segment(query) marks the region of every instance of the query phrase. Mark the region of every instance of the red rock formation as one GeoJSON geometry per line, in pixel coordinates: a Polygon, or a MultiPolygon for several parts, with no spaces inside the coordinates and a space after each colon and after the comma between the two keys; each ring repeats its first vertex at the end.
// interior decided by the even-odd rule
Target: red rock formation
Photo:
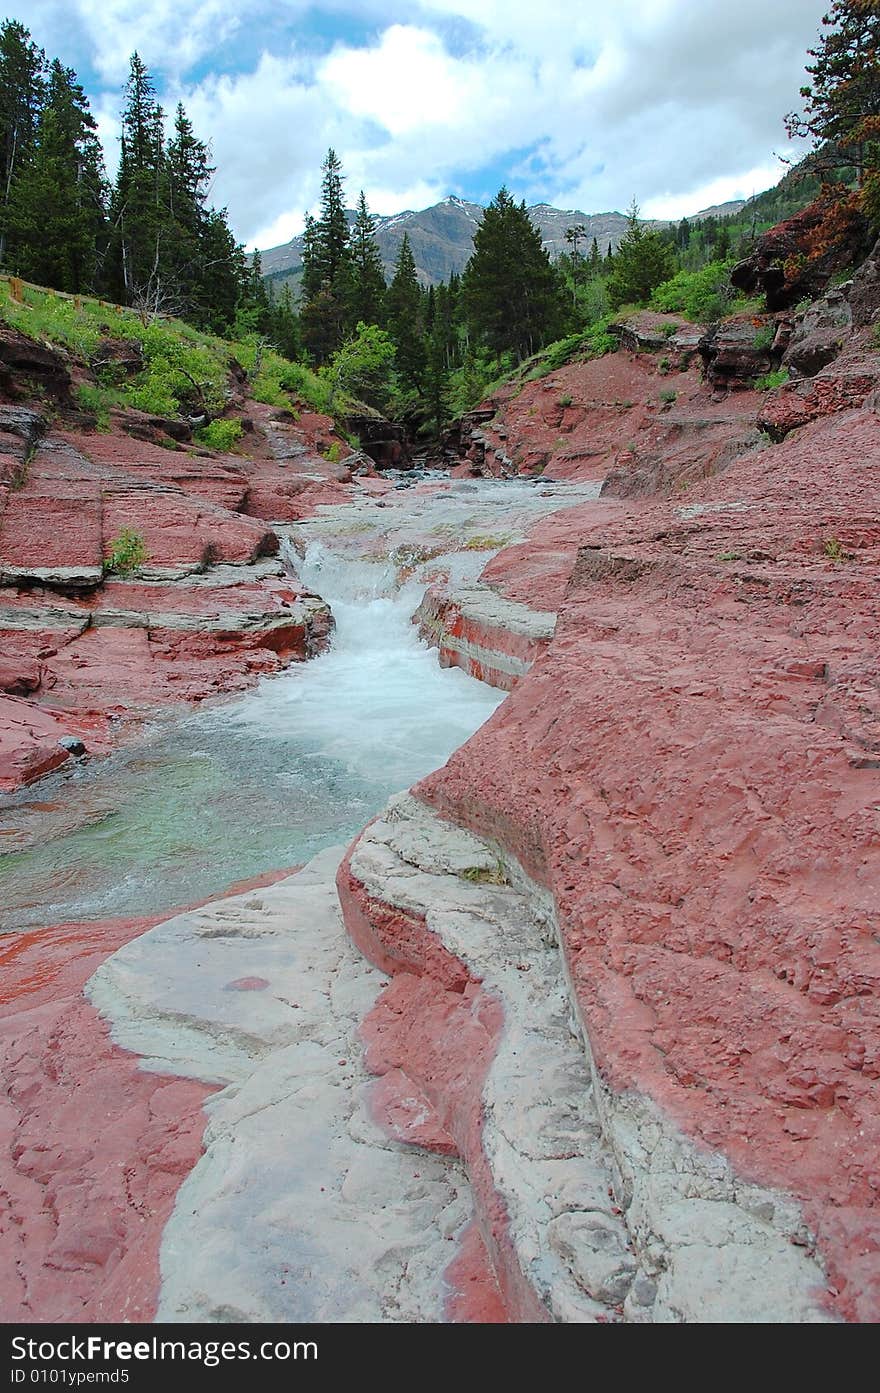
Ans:
{"type": "Polygon", "coordinates": [[[306,412],[299,422],[254,402],[249,450],[241,455],[172,451],[114,429],[108,433],[61,430],[47,437],[45,419],[24,407],[0,407],[0,623],[4,660],[0,681],[3,692],[31,698],[31,705],[5,703],[0,718],[0,786],[8,789],[34,780],[66,760],[70,752],[57,743],[64,735],[82,739],[89,753],[104,750],[129,717],[139,718],[155,705],[203,699],[242,688],[291,661],[319,651],[329,632],[329,613],[274,561],[279,539],[266,520],[304,517],[320,501],[338,501],[350,472],[319,454],[333,442],[330,419],[306,412]],[[104,559],[114,539],[127,528],[143,537],[148,557],[136,582],[104,577],[104,559]]]}
{"type": "Polygon", "coordinates": [[[0,1229],[0,1306],[7,1321],[147,1321],[154,1317],[159,1284],[159,1244],[179,1186],[201,1154],[202,1103],[211,1090],[192,1082],[140,1072],[137,1059],[113,1046],[106,1026],[82,995],[83,985],[99,962],[123,943],[151,926],[155,919],[74,925],[18,936],[2,950],[3,986],[0,1002],[0,1047],[8,1087],[3,1105],[5,1144],[0,1152],[0,1180],[7,1207],[7,1221],[0,1229]]]}
{"type": "Polygon", "coordinates": [[[774,311],[794,305],[805,296],[813,297],[823,291],[834,272],[851,266],[860,252],[864,255],[867,225],[859,210],[859,197],[826,192],[793,216],[767,231],[759,239],[754,253],[734,267],[731,277],[733,286],[750,294],[759,292],[765,296],[769,310],[774,311]]]}
{"type": "MultiPolygon", "coordinates": [[[[543,379],[505,387],[493,401],[494,412],[471,413],[462,442],[470,471],[489,475],[538,474],[547,479],[607,480],[606,490],[624,496],[687,486],[721,469],[759,439],[754,419],[761,397],[746,387],[734,398],[722,392],[707,392],[695,348],[702,330],[685,337],[675,316],[639,315],[632,332],[666,344],[668,348],[638,352],[628,349],[583,363],[571,362],[543,379]]],[[[748,322],[751,340],[758,331],[748,322]]]]}
{"type": "MultiPolygon", "coordinates": [[[[484,571],[483,582],[513,601],[560,614],[554,634],[496,714],[417,794],[446,819],[494,843],[554,896],[573,1001],[598,1070],[612,1097],[645,1097],[705,1154],[723,1154],[741,1180],[795,1197],[828,1275],[823,1306],[836,1318],[871,1321],[880,1318],[880,1118],[875,1091],[880,1069],[880,819],[880,611],[874,578],[880,556],[878,358],[872,331],[850,337],[839,357],[806,383],[773,395],[729,397],[703,437],[715,453],[697,475],[698,445],[689,461],[646,398],[657,379],[654,365],[624,355],[567,368],[496,403],[492,419],[478,422],[477,466],[494,470],[493,456],[524,468],[573,409],[581,412],[552,468],[588,476],[614,459],[609,398],[627,382],[635,396],[616,415],[636,425],[635,454],[651,452],[652,468],[625,472],[614,491],[636,497],[585,505],[541,523],[527,543],[501,552],[484,571]],[[783,443],[749,445],[759,403],[761,427],[783,443]]],[[[412,918],[351,883],[339,885],[349,927],[368,956],[399,976],[367,1028],[368,1058],[380,1071],[399,1071],[428,1101],[471,1168],[479,1196],[480,1152],[476,1133],[463,1142],[453,1098],[474,1097],[493,1046],[471,1040],[460,969],[412,918]]],[[[684,421],[710,417],[708,395],[692,375],[680,380],[684,421]]],[[[469,644],[500,647],[491,623],[474,623],[466,633],[469,644]]],[[[488,1246],[511,1312],[523,1309],[505,1286],[505,1254],[488,1246]]]]}
{"type": "Polygon", "coordinates": [[[880,546],[875,480],[880,428],[872,411],[819,421],[777,449],[747,454],[688,496],[688,507],[648,503],[608,516],[600,503],[568,517],[570,579],[554,641],[496,716],[417,792],[447,818],[498,841],[555,894],[576,1003],[601,1072],[613,1089],[647,1093],[690,1137],[727,1155],[743,1176],[797,1195],[831,1274],[828,1301],[846,1319],[876,1319],[880,1310],[880,1179],[874,1166],[880,1135],[874,1076],[880,1068],[878,893],[880,704],[875,656],[880,616],[872,581],[880,546]]]}

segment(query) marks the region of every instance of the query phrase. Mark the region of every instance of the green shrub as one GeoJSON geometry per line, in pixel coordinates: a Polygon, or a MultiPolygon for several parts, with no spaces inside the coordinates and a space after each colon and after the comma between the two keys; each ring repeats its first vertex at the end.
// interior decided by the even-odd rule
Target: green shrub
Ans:
{"type": "Polygon", "coordinates": [[[762,326],[755,334],[753,341],[753,346],[756,350],[763,351],[769,350],[775,337],[776,329],[775,323],[762,326]]]}
{"type": "Polygon", "coordinates": [[[242,437],[243,429],[240,419],[215,419],[206,426],[195,432],[196,440],[212,449],[223,452],[229,451],[236,442],[242,437]]]}
{"type": "Polygon", "coordinates": [[[109,544],[103,564],[105,574],[126,575],[136,570],[147,560],[148,554],[143,536],[131,529],[125,527],[109,544]]]}
{"type": "Polygon", "coordinates": [[[557,406],[563,409],[570,407],[573,403],[573,398],[567,394],[558,399],[557,406]]]}
{"type": "Polygon", "coordinates": [[[828,559],[834,562],[838,562],[853,559],[852,554],[846,551],[841,542],[835,537],[823,538],[822,547],[823,555],[828,559]]]}
{"type": "Polygon", "coordinates": [[[337,441],[333,441],[328,448],[325,454],[324,458],[330,463],[336,464],[340,462],[343,456],[343,452],[341,444],[337,441]]]}
{"type": "Polygon", "coordinates": [[[754,385],[756,390],[763,392],[774,390],[790,380],[788,371],[783,368],[778,371],[763,375],[757,378],[754,385]]]}
{"type": "Polygon", "coordinates": [[[111,426],[110,417],[110,410],[112,406],[118,404],[119,394],[100,386],[83,383],[76,388],[75,396],[78,407],[83,411],[95,417],[97,430],[101,432],[108,432],[111,426]]]}
{"type": "Polygon", "coordinates": [[[376,325],[368,325],[361,321],[357,326],[356,333],[343,344],[327,365],[320,370],[321,380],[326,383],[329,403],[334,404],[340,395],[348,394],[380,410],[388,410],[393,395],[394,381],[395,347],[389,335],[376,325]]]}
{"type": "MultiPolygon", "coordinates": [[[[681,271],[655,289],[651,296],[650,305],[652,309],[667,313],[682,313],[688,320],[704,323],[723,318],[729,311],[731,296],[729,277],[734,262],[730,260],[710,262],[698,271],[681,271]]],[[[676,332],[674,326],[665,326],[671,330],[670,337],[676,332]]]]}
{"type": "Polygon", "coordinates": [[[658,363],[658,371],[663,375],[665,375],[671,371],[672,365],[671,361],[669,357],[662,357],[658,363]]]}
{"type": "Polygon", "coordinates": [[[660,392],[660,401],[665,405],[672,405],[677,399],[677,391],[670,389],[668,389],[660,392]]]}

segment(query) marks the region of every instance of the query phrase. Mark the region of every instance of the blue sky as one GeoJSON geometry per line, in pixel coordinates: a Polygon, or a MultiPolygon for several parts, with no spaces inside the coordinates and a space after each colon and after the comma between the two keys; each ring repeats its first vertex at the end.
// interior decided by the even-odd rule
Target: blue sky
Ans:
{"type": "Polygon", "coordinates": [[[676,216],[769,186],[782,171],[774,153],[796,153],[786,145],[782,117],[797,102],[807,50],[816,38],[825,0],[668,0],[383,0],[347,0],[317,5],[297,0],[77,0],[13,0],[4,12],[24,22],[48,53],[75,67],[92,100],[111,167],[115,165],[121,88],[135,47],[148,64],[167,109],[182,98],[202,138],[210,140],[217,169],[212,200],[228,207],[234,231],[250,246],[277,244],[301,230],[304,211],[317,205],[321,160],[331,143],[341,156],[352,203],[363,186],[373,212],[388,213],[425,206],[450,193],[486,203],[505,182],[516,196],[589,213],[626,208],[635,196],[645,216],[676,216]]]}

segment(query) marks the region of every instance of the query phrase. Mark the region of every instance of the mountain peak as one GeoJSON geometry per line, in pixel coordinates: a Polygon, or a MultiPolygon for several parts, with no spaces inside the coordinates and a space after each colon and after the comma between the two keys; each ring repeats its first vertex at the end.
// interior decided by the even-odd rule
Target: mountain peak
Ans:
{"type": "MultiPolygon", "coordinates": [[[[451,274],[462,272],[473,251],[473,240],[482,218],[483,208],[450,193],[436,204],[420,211],[409,210],[375,218],[377,239],[387,280],[391,281],[404,233],[408,236],[420,281],[426,285],[447,281],[451,274]]],[[[528,208],[529,216],[541,235],[544,246],[552,260],[572,250],[564,235],[571,226],[582,224],[590,241],[595,238],[601,255],[616,248],[628,225],[628,216],[619,212],[587,214],[579,210],[564,210],[543,201],[528,208]]],[[[278,283],[291,282],[295,289],[300,275],[302,236],[261,253],[264,276],[278,283]]],[[[722,205],[712,213],[733,211],[737,205],[722,205]]]]}

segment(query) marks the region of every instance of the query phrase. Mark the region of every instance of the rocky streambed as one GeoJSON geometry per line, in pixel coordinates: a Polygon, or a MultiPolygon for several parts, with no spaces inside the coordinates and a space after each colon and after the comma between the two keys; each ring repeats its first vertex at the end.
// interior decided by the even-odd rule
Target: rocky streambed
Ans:
{"type": "MultiPolygon", "coordinates": [[[[41,1319],[85,1319],[99,1311],[126,1318],[213,1319],[441,1319],[449,1308],[503,1315],[502,1303],[476,1227],[469,1184],[450,1142],[434,1162],[374,1116],[358,1032],[385,980],[354,948],[343,927],[334,880],[345,844],[399,791],[441,763],[493,712],[504,693],[464,672],[461,653],[442,666],[412,620],[427,587],[480,591],[477,575],[498,547],[524,538],[538,519],[597,492],[597,487],[436,481],[331,508],[282,534],[301,587],[330,605],[334,626],[328,652],[264,682],[253,694],[192,715],[171,714],[104,759],[66,767],[5,800],[2,921],[8,969],[3,1035],[10,1081],[7,1258],[6,1310],[41,1319]],[[75,1077],[76,1137],[49,1060],[61,1039],[68,1084],[86,1050],[99,1052],[104,1066],[93,1079],[75,1077]],[[125,1186],[98,1138],[108,1097],[119,1111],[125,1186]],[[245,881],[272,882],[157,924],[162,912],[245,881]],[[174,1213],[211,1224],[211,1234],[175,1232],[174,1213]],[[462,1249],[461,1295],[444,1273],[462,1249]],[[200,1105],[205,1098],[211,1121],[200,1161],[200,1105]],[[195,1204],[175,1187],[192,1167],[195,1204]],[[252,1088],[261,1099],[271,1076],[276,1101],[242,1102],[252,1088]],[[247,1175],[229,1164],[229,1146],[246,1162],[247,1175]],[[289,1222],[265,1198],[273,1184],[289,1222]],[[315,1218],[308,1230],[297,1229],[296,1214],[315,1218]],[[304,863],[306,869],[279,880],[282,869],[304,863]],[[255,1236],[245,1253],[239,1239],[244,1229],[255,1236]],[[376,1229],[366,1266],[364,1235],[376,1229]],[[139,1199],[134,1176],[155,1201],[139,1199]],[[162,1281],[154,1268],[161,1237],[162,1281]],[[117,948],[93,977],[88,970],[117,948]]],[[[483,586],[488,618],[498,599],[483,586]]]]}
{"type": "Polygon", "coordinates": [[[13,1221],[0,1231],[3,1311],[36,1318],[656,1321],[875,1320],[880,1312],[880,1112],[880,931],[877,645],[878,479],[877,354],[861,328],[838,360],[774,396],[717,390],[681,350],[672,405],[659,395],[668,376],[643,347],[565,368],[492,403],[462,470],[544,469],[539,482],[455,478],[396,489],[381,481],[338,483],[284,533],[299,593],[327,597],[338,626],[329,650],[234,699],[155,731],[155,772],[113,764],[56,772],[9,803],[19,925],[5,940],[3,1189],[13,1221]],[[180,754],[191,778],[169,820],[184,829],[154,876],[136,848],[161,821],[161,789],[180,754]],[[223,846],[235,849],[214,880],[191,878],[223,846]],[[172,914],[185,883],[203,903],[172,914]]]}

